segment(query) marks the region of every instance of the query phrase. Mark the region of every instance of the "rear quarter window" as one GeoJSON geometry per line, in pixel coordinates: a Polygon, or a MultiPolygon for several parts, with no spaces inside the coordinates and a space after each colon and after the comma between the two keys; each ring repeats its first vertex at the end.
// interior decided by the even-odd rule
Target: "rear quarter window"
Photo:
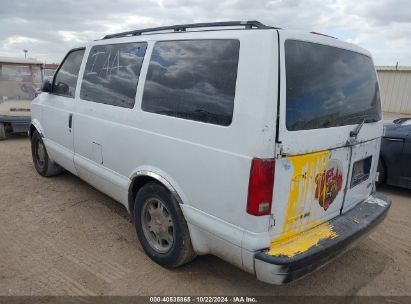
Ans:
{"type": "Polygon", "coordinates": [[[308,42],[293,40],[285,40],[286,87],[286,128],[291,131],[334,127],[359,123],[377,121],[381,119],[381,109],[378,83],[374,67],[371,58],[365,55],[344,49],[308,42]]]}
{"type": "Polygon", "coordinates": [[[230,125],[232,120],[239,54],[240,41],[236,40],[187,40],[185,41],[162,41],[155,44],[148,69],[142,103],[142,110],[149,112],[208,123],[226,126],[230,125]]]}

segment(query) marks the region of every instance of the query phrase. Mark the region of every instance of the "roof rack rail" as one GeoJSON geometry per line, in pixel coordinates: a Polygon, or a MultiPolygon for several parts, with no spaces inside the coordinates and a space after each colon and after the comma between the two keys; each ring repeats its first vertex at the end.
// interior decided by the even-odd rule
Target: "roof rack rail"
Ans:
{"type": "Polygon", "coordinates": [[[225,22],[200,23],[198,23],[168,26],[149,28],[118,33],[114,34],[110,34],[103,37],[103,39],[108,39],[129,36],[135,36],[140,35],[143,33],[163,31],[172,30],[175,32],[183,32],[190,28],[202,28],[219,27],[242,26],[246,29],[250,29],[254,28],[259,29],[278,29],[278,28],[265,25],[258,21],[229,21],[225,22]]]}
{"type": "Polygon", "coordinates": [[[319,35],[332,38],[334,39],[338,39],[337,40],[339,39],[337,38],[336,37],[321,33],[312,31],[312,32],[309,33],[312,34],[319,35]]]}

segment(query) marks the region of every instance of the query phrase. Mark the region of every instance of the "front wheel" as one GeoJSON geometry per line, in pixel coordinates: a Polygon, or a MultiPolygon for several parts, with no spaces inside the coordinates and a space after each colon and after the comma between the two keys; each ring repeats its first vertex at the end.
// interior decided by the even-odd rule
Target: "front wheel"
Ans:
{"type": "Polygon", "coordinates": [[[39,133],[35,131],[32,137],[31,142],[31,146],[33,163],[37,172],[41,175],[47,177],[56,175],[61,173],[62,169],[56,164],[51,161],[48,155],[46,148],[42,139],[39,133]]]}
{"type": "Polygon", "coordinates": [[[142,187],[137,194],[135,201],[134,212],[134,222],[138,237],[143,248],[147,255],[153,260],[159,264],[166,267],[173,268],[180,266],[192,260],[195,256],[192,246],[187,224],[178,203],[170,192],[158,183],[154,182],[150,182],[142,187]]]}

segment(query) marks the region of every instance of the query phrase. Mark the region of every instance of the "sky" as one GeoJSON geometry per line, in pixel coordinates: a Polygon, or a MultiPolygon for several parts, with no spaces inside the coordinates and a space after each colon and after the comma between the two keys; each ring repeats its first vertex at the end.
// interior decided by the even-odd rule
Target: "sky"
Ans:
{"type": "Polygon", "coordinates": [[[357,44],[367,49],[372,53],[376,65],[411,65],[411,0],[273,0],[269,1],[259,0],[178,0],[174,1],[156,0],[34,0],[26,1],[0,0],[0,56],[24,57],[24,49],[28,49],[28,56],[47,62],[60,62],[69,49],[91,40],[100,39],[106,34],[149,27],[198,22],[208,22],[238,20],[258,20],[265,24],[283,28],[307,32],[314,31],[330,35],[349,42],[357,44]]]}

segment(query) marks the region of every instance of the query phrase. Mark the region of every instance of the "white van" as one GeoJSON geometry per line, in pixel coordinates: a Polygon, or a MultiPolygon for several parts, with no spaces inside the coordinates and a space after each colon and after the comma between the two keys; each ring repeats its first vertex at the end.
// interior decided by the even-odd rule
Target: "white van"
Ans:
{"type": "Polygon", "coordinates": [[[301,33],[273,28],[254,21],[182,25],[133,31],[111,35],[69,51],[57,71],[52,83],[45,81],[42,92],[32,103],[32,123],[29,132],[35,169],[43,176],[55,175],[64,168],[123,204],[133,217],[139,240],[148,256],[165,267],[177,267],[193,259],[196,255],[213,254],[255,275],[262,281],[279,284],[294,280],[320,267],[352,246],[383,220],[390,206],[389,199],[375,192],[376,171],[383,128],[377,77],[370,54],[357,46],[315,33],[301,33]]]}

